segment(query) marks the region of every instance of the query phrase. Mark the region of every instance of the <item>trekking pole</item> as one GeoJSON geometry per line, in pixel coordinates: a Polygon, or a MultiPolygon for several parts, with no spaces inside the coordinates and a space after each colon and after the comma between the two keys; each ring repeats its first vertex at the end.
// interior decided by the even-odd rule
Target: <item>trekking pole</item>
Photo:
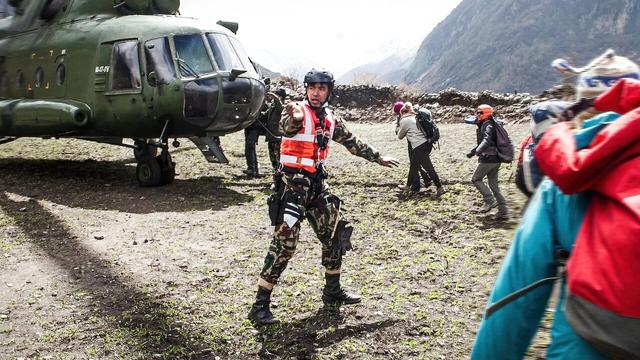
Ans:
{"type": "Polygon", "coordinates": [[[514,168],[512,163],[509,164],[510,170],[510,176],[508,182],[512,182],[513,178],[517,168],[517,166],[514,168]]]}

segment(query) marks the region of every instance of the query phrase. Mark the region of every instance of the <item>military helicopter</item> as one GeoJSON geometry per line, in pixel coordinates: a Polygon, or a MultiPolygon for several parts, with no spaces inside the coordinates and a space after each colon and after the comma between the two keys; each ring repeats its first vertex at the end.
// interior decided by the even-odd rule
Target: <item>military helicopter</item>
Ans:
{"type": "Polygon", "coordinates": [[[156,186],[171,183],[175,176],[175,168],[169,153],[169,138],[175,138],[173,145],[180,146],[176,138],[190,137],[210,162],[227,162],[217,137],[246,128],[256,117],[263,103],[268,79],[262,80],[235,34],[238,28],[237,23],[224,22],[210,23],[206,21],[177,16],[180,0],[7,0],[0,0],[0,9],[4,3],[6,17],[0,20],[0,144],[22,137],[60,138],[69,137],[131,147],[137,160],[136,177],[141,186],[156,186]]]}

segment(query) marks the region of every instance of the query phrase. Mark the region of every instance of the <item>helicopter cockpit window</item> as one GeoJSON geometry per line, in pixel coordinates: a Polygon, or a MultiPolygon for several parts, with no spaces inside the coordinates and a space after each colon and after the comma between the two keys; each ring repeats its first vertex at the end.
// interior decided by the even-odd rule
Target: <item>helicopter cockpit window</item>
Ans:
{"type": "Polygon", "coordinates": [[[201,34],[194,34],[192,35],[183,35],[175,36],[174,40],[180,72],[183,77],[197,77],[203,74],[212,73],[214,69],[205,47],[201,34]]]}
{"type": "Polygon", "coordinates": [[[208,33],[207,37],[216,62],[221,71],[229,71],[233,69],[245,69],[245,67],[238,56],[232,45],[228,36],[224,34],[212,33],[208,33]]]}
{"type": "Polygon", "coordinates": [[[112,77],[111,90],[135,90],[140,89],[141,85],[140,62],[139,64],[138,45],[136,40],[117,43],[113,46],[112,67],[112,77]]]}
{"type": "Polygon", "coordinates": [[[231,40],[232,44],[241,60],[244,65],[244,69],[246,69],[249,73],[256,74],[257,74],[256,70],[250,60],[244,48],[238,39],[234,38],[231,38],[231,40]]]}
{"type": "Polygon", "coordinates": [[[147,63],[147,75],[154,71],[157,76],[158,82],[162,84],[167,84],[176,78],[176,74],[170,50],[168,38],[159,38],[157,39],[153,39],[145,42],[145,51],[147,63]]]}

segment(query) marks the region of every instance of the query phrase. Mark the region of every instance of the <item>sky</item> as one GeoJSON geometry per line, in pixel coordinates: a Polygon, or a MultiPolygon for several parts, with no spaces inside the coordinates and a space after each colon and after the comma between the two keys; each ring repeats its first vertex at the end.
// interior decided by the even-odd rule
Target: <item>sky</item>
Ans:
{"type": "Polygon", "coordinates": [[[239,23],[238,36],[252,59],[272,70],[297,77],[307,71],[310,66],[326,68],[334,73],[336,77],[358,66],[379,61],[393,54],[415,53],[421,42],[436,25],[442,21],[462,0],[320,0],[316,1],[300,0],[229,0],[223,1],[201,0],[181,0],[181,15],[204,19],[234,21],[239,23]]]}

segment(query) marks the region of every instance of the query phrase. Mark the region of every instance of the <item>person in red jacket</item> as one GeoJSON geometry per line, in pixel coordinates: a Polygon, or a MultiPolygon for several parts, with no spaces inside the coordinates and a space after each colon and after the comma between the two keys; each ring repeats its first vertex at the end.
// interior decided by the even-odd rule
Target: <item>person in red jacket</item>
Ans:
{"type": "Polygon", "coordinates": [[[624,115],[600,130],[589,147],[577,151],[578,144],[573,140],[571,123],[560,123],[549,129],[534,152],[540,159],[541,170],[566,194],[591,192],[590,202],[567,267],[569,293],[566,308],[567,319],[576,332],[603,353],[623,359],[640,358],[640,260],[640,175],[640,80],[622,79],[611,89],[593,100],[581,100],[566,112],[565,118],[577,116],[584,111],[601,112],[611,111],[624,115]]]}
{"type": "Polygon", "coordinates": [[[331,140],[344,146],[353,154],[386,167],[395,167],[399,165],[395,159],[382,156],[377,150],[351,133],[343,120],[334,116],[328,105],[334,84],[333,75],[328,71],[312,69],[303,79],[307,97],[303,103],[287,103],[279,126],[283,135],[280,153],[281,175],[274,194],[269,201],[269,211],[272,223],[276,228],[259,277],[256,299],[247,317],[257,325],[273,324],[278,322],[269,309],[271,293],[296,250],[302,221],[306,216],[322,245],[322,264],[325,269],[326,284],[323,290],[322,299],[326,306],[338,306],[342,304],[355,304],[361,301],[360,297],[346,292],[340,284],[342,258],[346,251],[351,249],[350,237],[353,228],[340,211],[342,202],[339,198],[331,193],[325,181],[327,174],[324,164],[329,153],[331,140]]]}
{"type": "Polygon", "coordinates": [[[543,182],[531,201],[498,276],[489,301],[490,305],[478,331],[471,359],[519,359],[523,357],[544,313],[551,295],[553,278],[566,254],[570,254],[556,307],[547,355],[548,359],[640,359],[640,274],[640,245],[640,141],[640,80],[622,79],[595,100],[583,99],[567,109],[562,117],[566,120],[588,113],[606,112],[584,121],[562,122],[549,128],[536,147],[535,154],[541,169],[549,178],[543,182]],[[511,294],[526,287],[530,290],[517,296],[511,294]]]}

